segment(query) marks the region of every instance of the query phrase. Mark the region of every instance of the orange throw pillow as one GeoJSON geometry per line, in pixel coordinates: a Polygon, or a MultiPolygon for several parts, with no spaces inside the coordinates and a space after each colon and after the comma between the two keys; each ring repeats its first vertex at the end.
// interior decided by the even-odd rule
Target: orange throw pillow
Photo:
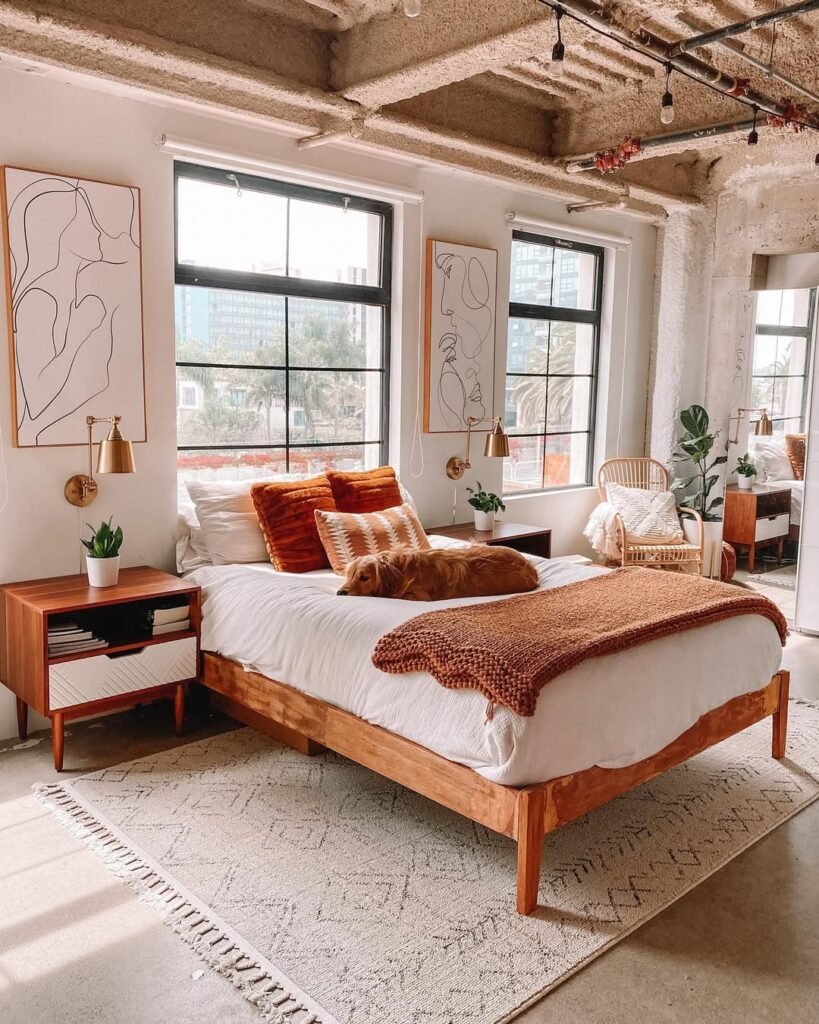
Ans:
{"type": "Polygon", "coordinates": [[[787,453],[794,475],[797,480],[803,480],[804,476],[807,434],[791,434],[785,436],[785,444],[787,453]]]}
{"type": "Polygon", "coordinates": [[[365,472],[350,472],[328,471],[326,475],[330,483],[337,510],[346,513],[368,513],[401,506],[403,499],[394,470],[390,465],[365,472]]]}
{"type": "Polygon", "coordinates": [[[322,475],[304,480],[254,484],[251,488],[251,495],[270,559],[278,571],[299,573],[326,568],[329,564],[319,536],[314,513],[318,510],[329,512],[336,508],[327,476],[322,475]]]}
{"type": "Polygon", "coordinates": [[[429,549],[430,545],[424,530],[411,507],[407,504],[367,514],[315,511],[315,518],[320,538],[333,569],[337,574],[343,574],[347,566],[354,558],[404,548],[415,550],[429,549]]]}

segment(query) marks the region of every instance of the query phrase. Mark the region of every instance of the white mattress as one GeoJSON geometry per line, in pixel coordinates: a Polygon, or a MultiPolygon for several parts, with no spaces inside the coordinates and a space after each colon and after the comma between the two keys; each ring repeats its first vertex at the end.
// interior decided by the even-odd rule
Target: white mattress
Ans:
{"type": "MultiPolygon", "coordinates": [[[[487,700],[476,691],[446,689],[425,672],[390,676],[373,667],[370,656],[379,637],[409,618],[429,610],[496,598],[429,603],[336,596],[340,578],[328,571],[301,575],[278,573],[269,565],[204,566],[187,577],[204,588],[202,645],[268,677],[282,681],[414,741],[497,782],[517,786],[535,783],[593,766],[618,767],[634,763],[660,750],[693,724],[704,713],[741,694],[762,688],[779,667],[782,651],[778,633],[768,618],[746,615],[665,638],[613,655],[590,659],[547,684],[541,692],[535,715],[526,719],[499,705],[490,721],[486,721],[487,700]]],[[[599,569],[534,558],[543,589],[590,577],[599,569]]],[[[440,547],[458,543],[431,537],[440,547]]]]}
{"type": "Polygon", "coordinates": [[[791,525],[799,526],[801,522],[804,493],[804,480],[783,480],[775,481],[770,480],[762,482],[754,483],[756,487],[771,490],[778,490],[789,489],[791,492],[791,504],[790,519],[791,525]]]}

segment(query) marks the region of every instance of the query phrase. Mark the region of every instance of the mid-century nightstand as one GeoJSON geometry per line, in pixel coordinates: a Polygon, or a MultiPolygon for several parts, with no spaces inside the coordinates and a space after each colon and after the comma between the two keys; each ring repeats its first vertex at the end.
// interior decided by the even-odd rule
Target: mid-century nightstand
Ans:
{"type": "Polygon", "coordinates": [[[431,529],[426,531],[430,535],[437,535],[480,544],[501,545],[515,549],[523,553],[549,558],[551,554],[551,529],[497,520],[492,531],[481,531],[476,529],[473,524],[469,523],[431,529]]]}
{"type": "Polygon", "coordinates": [[[184,712],[185,685],[198,677],[201,612],[200,588],[154,568],[140,567],[121,570],[118,585],[108,588],[91,588],[85,574],[10,584],[0,587],[2,626],[0,637],[0,680],[17,695],[18,733],[26,739],[28,707],[51,719],[54,766],[62,770],[65,720],[161,697],[174,696],[176,733],[181,731],[184,712]],[[100,649],[49,654],[49,635],[68,625],[92,634],[106,644],[100,649]],[[172,624],[155,632],[152,622],[158,608],[169,618],[186,618],[175,631],[172,624]]]}
{"type": "Polygon", "coordinates": [[[773,490],[755,487],[749,490],[742,490],[734,486],[728,486],[725,495],[723,539],[733,546],[748,546],[748,570],[753,571],[755,563],[756,547],[776,544],[780,563],[782,559],[784,541],[788,537],[790,528],[791,494],[790,489],[773,490]]]}

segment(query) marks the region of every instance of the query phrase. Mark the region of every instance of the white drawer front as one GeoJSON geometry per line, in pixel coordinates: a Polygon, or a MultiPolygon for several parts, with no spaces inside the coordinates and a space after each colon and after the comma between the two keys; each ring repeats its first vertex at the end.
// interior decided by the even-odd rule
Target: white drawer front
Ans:
{"type": "Polygon", "coordinates": [[[790,526],[790,517],[789,513],[785,513],[769,518],[756,520],[755,541],[760,541],[782,536],[788,535],[790,526]]]}
{"type": "Polygon", "coordinates": [[[196,653],[196,637],[190,637],[150,646],[138,651],[113,658],[101,655],[72,662],[67,662],[49,667],[49,705],[51,711],[166,684],[195,678],[197,674],[196,653]]]}

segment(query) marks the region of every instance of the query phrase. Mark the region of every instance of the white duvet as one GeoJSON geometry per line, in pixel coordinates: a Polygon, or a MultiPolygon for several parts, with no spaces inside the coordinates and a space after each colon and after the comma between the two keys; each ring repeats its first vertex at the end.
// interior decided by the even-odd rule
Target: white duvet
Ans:
{"type": "MultiPolygon", "coordinates": [[[[277,573],[270,565],[203,566],[187,577],[204,588],[202,645],[268,677],[282,681],[414,741],[497,782],[515,786],[532,784],[596,765],[615,768],[637,762],[661,749],[693,724],[699,716],[738,695],[763,687],[779,667],[782,649],[775,626],[763,616],[742,616],[659,640],[613,655],[590,659],[543,687],[534,717],[524,718],[499,705],[490,721],[486,720],[487,700],[476,691],[446,689],[425,673],[386,675],[373,667],[370,656],[379,637],[406,620],[429,610],[496,598],[427,603],[336,596],[340,579],[329,571],[299,575],[277,573]]],[[[543,589],[590,577],[601,570],[534,558],[543,589]]],[[[430,537],[438,547],[458,543],[430,537]]]]}

